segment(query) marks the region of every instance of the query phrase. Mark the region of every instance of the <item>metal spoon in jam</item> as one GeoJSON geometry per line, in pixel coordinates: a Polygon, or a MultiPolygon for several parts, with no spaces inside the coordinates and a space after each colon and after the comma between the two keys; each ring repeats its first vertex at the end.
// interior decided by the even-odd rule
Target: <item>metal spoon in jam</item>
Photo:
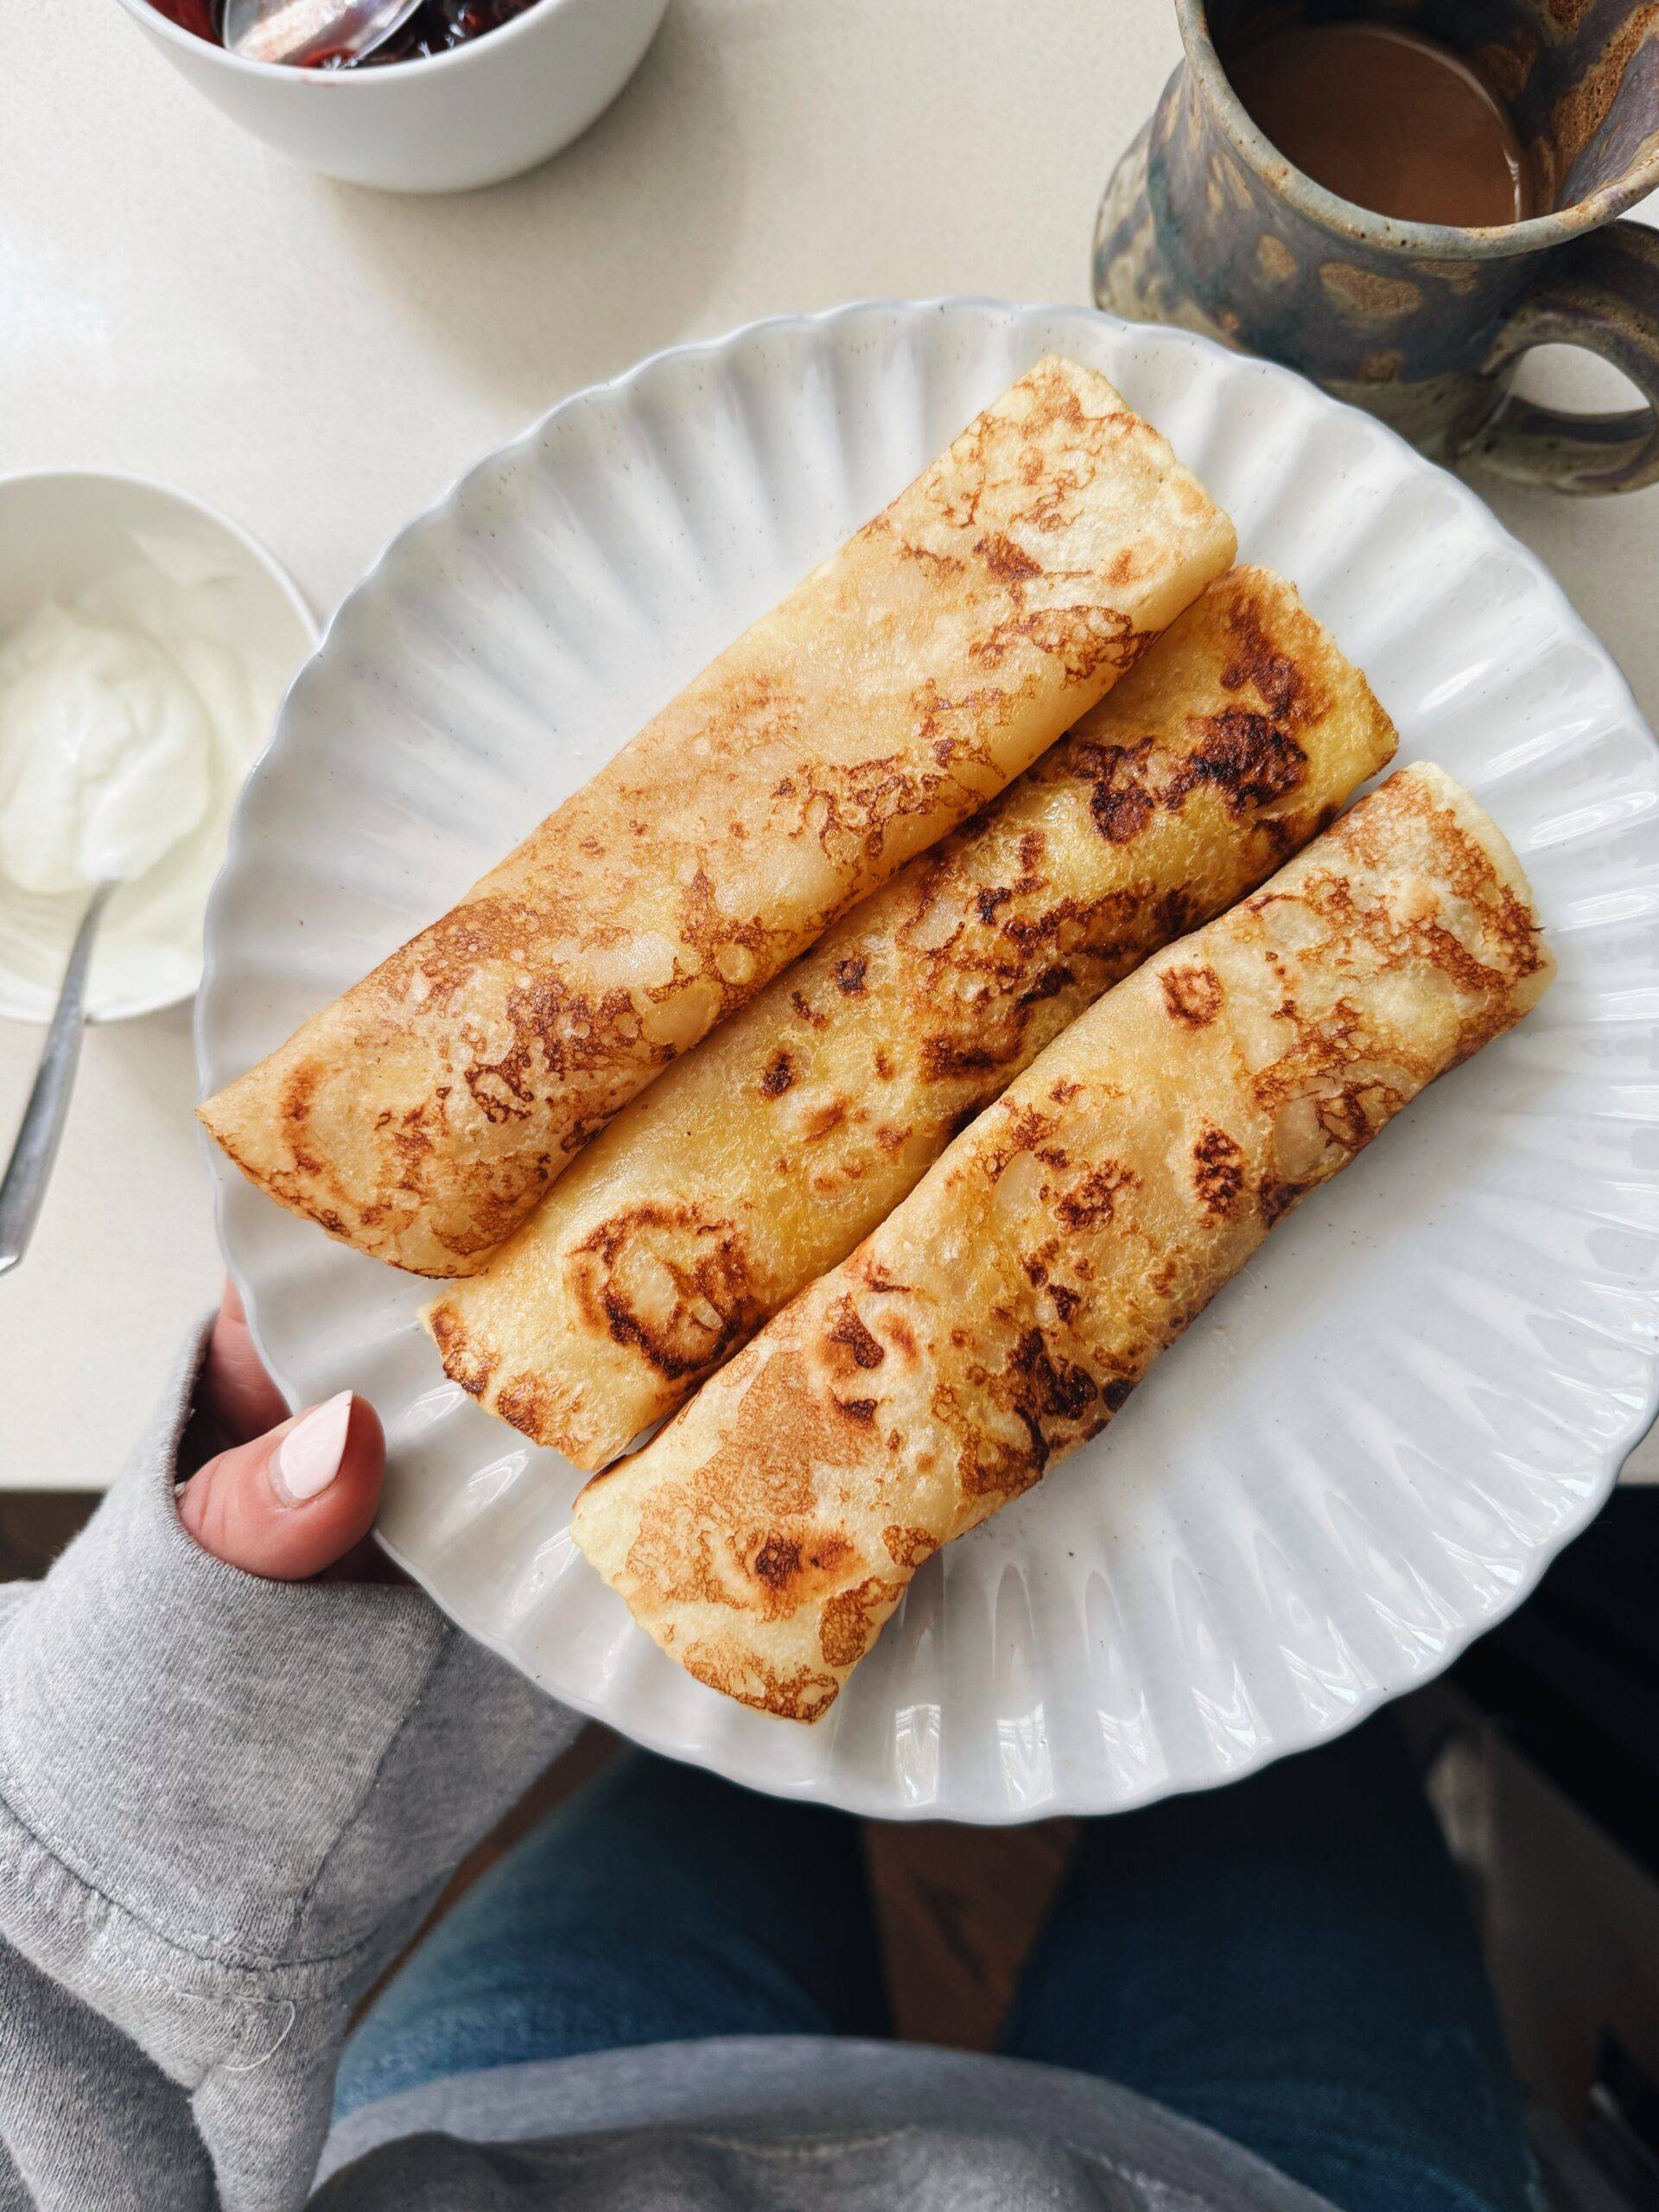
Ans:
{"type": "Polygon", "coordinates": [[[221,43],[229,50],[251,60],[302,66],[347,66],[362,60],[398,31],[420,6],[422,0],[225,0],[220,29],[221,43]]]}

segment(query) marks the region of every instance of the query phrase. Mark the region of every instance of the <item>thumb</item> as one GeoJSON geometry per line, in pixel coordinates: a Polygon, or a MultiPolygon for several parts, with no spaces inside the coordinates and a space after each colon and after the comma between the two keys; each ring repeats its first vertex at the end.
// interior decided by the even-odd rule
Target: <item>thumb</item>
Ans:
{"type": "Polygon", "coordinates": [[[287,1421],[252,1440],[223,1452],[200,1466],[179,1493],[178,1509],[183,1526],[202,1548],[232,1567],[270,1579],[298,1580],[316,1575],[337,1562],[367,1535],[378,1507],[385,1463],[382,1427],[372,1405],[347,1391],[287,1421]]]}

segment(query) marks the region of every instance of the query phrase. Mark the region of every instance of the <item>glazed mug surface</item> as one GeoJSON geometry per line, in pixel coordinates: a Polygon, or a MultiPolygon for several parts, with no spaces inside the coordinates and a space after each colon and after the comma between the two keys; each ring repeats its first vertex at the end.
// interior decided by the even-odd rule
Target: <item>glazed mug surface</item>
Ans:
{"type": "Polygon", "coordinates": [[[1296,21],[1383,20],[1432,35],[1471,59],[1506,100],[1549,212],[1501,226],[1475,227],[1396,220],[1335,196],[1288,162],[1262,134],[1232,90],[1217,48],[1267,12],[1256,0],[1175,0],[1186,56],[1107,186],[1094,241],[1094,292],[1098,305],[1133,319],[1177,323],[1299,369],[1338,397],[1368,408],[1434,457],[1470,460],[1510,478],[1579,493],[1625,492],[1659,480],[1659,231],[1617,217],[1659,183],[1659,0],[1374,0],[1364,7],[1319,0],[1295,10],[1296,21]],[[1588,348],[1625,372],[1648,404],[1611,414],[1569,414],[1523,402],[1508,390],[1520,357],[1535,345],[1564,342],[1588,348]]]}

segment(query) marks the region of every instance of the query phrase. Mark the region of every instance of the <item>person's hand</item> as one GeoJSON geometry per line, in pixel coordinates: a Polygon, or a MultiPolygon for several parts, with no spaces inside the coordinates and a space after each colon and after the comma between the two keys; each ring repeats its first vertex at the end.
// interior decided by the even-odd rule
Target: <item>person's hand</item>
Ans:
{"type": "Polygon", "coordinates": [[[232,1566],[268,1579],[300,1580],[333,1568],[372,1578],[383,1561],[365,1541],[377,1510],[384,1471],[384,1439],[379,1420],[369,1403],[348,1392],[293,1417],[257,1356],[235,1286],[227,1283],[213,1331],[181,1456],[178,1512],[185,1528],[204,1550],[232,1566]]]}

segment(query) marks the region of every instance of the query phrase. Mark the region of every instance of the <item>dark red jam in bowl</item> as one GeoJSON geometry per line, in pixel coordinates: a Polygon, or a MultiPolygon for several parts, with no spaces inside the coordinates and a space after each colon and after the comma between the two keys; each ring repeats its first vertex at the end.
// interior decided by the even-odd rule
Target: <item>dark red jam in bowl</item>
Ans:
{"type": "MultiPolygon", "coordinates": [[[[321,50],[305,58],[304,66],[324,68],[362,67],[427,57],[444,53],[501,26],[536,4],[536,0],[423,0],[407,23],[394,35],[357,61],[321,50]]],[[[214,43],[221,43],[221,0],[150,0],[157,11],[191,32],[214,43]]]]}

